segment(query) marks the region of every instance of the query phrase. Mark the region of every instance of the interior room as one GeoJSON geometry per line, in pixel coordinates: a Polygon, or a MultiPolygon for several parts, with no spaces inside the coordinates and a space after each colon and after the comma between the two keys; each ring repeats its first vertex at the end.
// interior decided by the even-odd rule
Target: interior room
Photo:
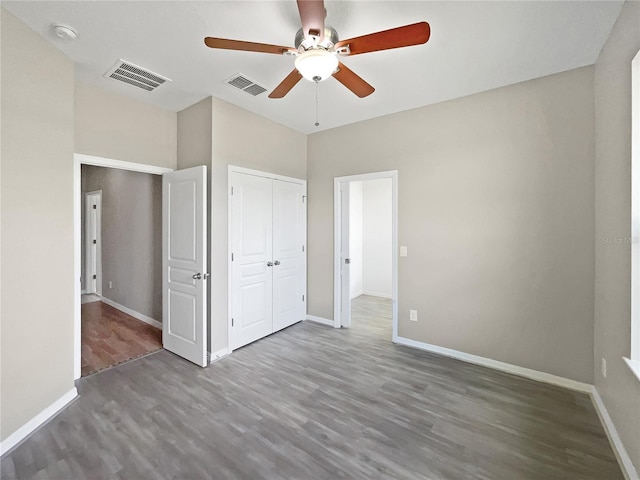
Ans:
{"type": "Polygon", "coordinates": [[[477,2],[284,0],[251,2],[2,1],[0,5],[0,403],[0,475],[3,479],[60,478],[232,478],[581,479],[639,479],[640,446],[640,1],[477,2]],[[159,348],[83,377],[82,312],[92,305],[111,307],[154,329],[159,348]],[[141,174],[146,186],[116,194],[115,180],[126,183],[141,174]],[[113,203],[130,219],[116,227],[110,217],[113,203]],[[156,212],[133,217],[144,202],[156,212]],[[34,301],[34,278],[46,280],[34,301]],[[114,271],[113,253],[129,271],[114,271]],[[101,300],[82,304],[83,292],[101,300]],[[115,243],[107,237],[116,230],[124,237],[115,243]]]}
{"type": "Polygon", "coordinates": [[[158,350],[162,348],[161,322],[162,314],[162,255],[161,210],[162,178],[158,175],[90,165],[81,165],[81,242],[81,339],[82,377],[120,363],[158,350]]]}
{"type": "Polygon", "coordinates": [[[349,204],[348,235],[349,250],[346,256],[349,260],[349,290],[350,306],[348,319],[343,318],[342,322],[351,328],[374,328],[384,337],[388,339],[392,338],[393,271],[392,265],[393,249],[392,243],[393,235],[392,182],[389,177],[375,180],[353,181],[348,183],[349,204]]]}

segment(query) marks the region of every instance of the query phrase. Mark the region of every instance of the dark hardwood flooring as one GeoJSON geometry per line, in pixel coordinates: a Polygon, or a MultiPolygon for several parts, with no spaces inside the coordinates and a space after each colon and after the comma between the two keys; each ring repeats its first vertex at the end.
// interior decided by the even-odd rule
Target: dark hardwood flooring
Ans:
{"type": "Polygon", "coordinates": [[[86,376],[106,368],[145,354],[156,351],[162,348],[162,331],[154,326],[147,324],[100,301],[81,304],[81,375],[86,376]]]}
{"type": "Polygon", "coordinates": [[[163,350],[78,381],[80,398],[1,461],[2,479],[344,479],[617,480],[623,477],[588,396],[444,357],[392,344],[390,320],[383,314],[377,317],[362,312],[384,311],[384,301],[361,297],[354,306],[353,328],[339,330],[305,321],[243,348],[203,370],[163,350]]]}

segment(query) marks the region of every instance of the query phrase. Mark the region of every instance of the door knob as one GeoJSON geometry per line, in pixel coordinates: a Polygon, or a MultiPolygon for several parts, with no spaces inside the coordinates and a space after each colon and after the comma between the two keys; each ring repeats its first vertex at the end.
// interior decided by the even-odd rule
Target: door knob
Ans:
{"type": "Polygon", "coordinates": [[[268,268],[269,267],[273,266],[273,262],[269,261],[267,263],[268,268]]]}
{"type": "Polygon", "coordinates": [[[198,280],[202,279],[202,275],[201,273],[197,273],[193,275],[192,278],[198,280]]]}
{"type": "Polygon", "coordinates": [[[277,260],[274,262],[274,265],[278,266],[278,264],[279,266],[281,262],[277,260]]]}

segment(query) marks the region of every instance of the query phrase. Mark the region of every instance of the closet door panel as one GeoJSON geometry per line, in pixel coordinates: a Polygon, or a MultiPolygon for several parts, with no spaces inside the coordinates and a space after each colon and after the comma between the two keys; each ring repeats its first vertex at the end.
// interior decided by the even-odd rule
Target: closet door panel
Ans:
{"type": "Polygon", "coordinates": [[[273,332],[273,304],[272,293],[273,287],[272,266],[267,266],[272,260],[272,180],[265,178],[246,174],[232,173],[232,211],[231,215],[233,267],[232,304],[232,317],[231,348],[235,349],[252,342],[273,332]]]}
{"type": "Polygon", "coordinates": [[[304,189],[303,185],[285,181],[273,180],[273,257],[274,261],[273,274],[273,322],[274,332],[302,320],[305,314],[303,297],[305,281],[304,276],[304,254],[303,250],[305,229],[304,220],[304,189]]]}

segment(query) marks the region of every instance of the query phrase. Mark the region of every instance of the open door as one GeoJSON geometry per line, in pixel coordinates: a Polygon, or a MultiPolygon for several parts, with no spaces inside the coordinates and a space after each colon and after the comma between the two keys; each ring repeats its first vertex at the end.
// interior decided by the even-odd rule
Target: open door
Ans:
{"type": "Polygon", "coordinates": [[[207,259],[206,240],[207,229],[206,216],[206,166],[200,166],[163,174],[163,344],[164,348],[202,367],[207,366],[207,322],[206,287],[208,276],[206,272],[207,259]]]}
{"type": "Polygon", "coordinates": [[[341,327],[350,328],[351,317],[350,266],[350,255],[349,251],[350,247],[350,182],[343,182],[340,187],[341,201],[341,262],[341,327]]]}

